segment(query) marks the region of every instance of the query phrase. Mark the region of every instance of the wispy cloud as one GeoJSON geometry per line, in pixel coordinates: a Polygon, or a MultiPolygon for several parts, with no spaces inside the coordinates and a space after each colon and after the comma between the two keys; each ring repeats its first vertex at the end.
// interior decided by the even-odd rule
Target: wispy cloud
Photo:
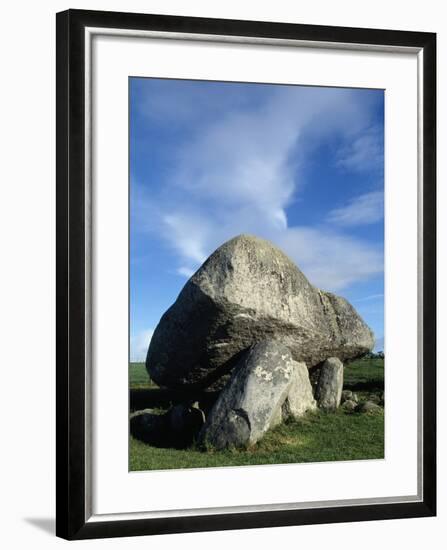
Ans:
{"type": "MultiPolygon", "coordinates": [[[[252,233],[271,240],[287,252],[314,284],[327,289],[337,290],[357,281],[373,276],[383,269],[382,252],[370,243],[327,228],[317,223],[311,227],[291,225],[287,217],[287,208],[300,192],[303,185],[301,174],[306,161],[306,155],[323,140],[337,135],[337,142],[343,145],[337,161],[343,169],[357,169],[369,146],[372,152],[374,143],[370,127],[368,101],[362,95],[343,90],[332,90],[329,95],[322,89],[280,87],[248,108],[236,102],[228,108],[195,126],[172,159],[170,170],[162,186],[163,191],[155,197],[140,195],[138,208],[145,227],[163,238],[178,257],[178,274],[189,276],[211,252],[226,240],[240,233],[252,233]],[[365,142],[364,129],[369,137],[365,142]]],[[[376,216],[377,204],[372,206],[363,198],[363,214],[356,218],[354,202],[329,214],[329,220],[343,228],[376,216]]],[[[182,107],[180,115],[185,121],[198,106],[188,100],[182,107]]],[[[175,111],[175,102],[168,98],[169,107],[175,111]]]]}
{"type": "Polygon", "coordinates": [[[351,226],[375,223],[383,219],[384,213],[384,197],[382,191],[375,191],[352,198],[346,206],[332,210],[328,216],[328,221],[343,226],[351,226]]]}
{"type": "Polygon", "coordinates": [[[176,250],[188,260],[200,264],[207,258],[206,233],[206,229],[207,221],[202,220],[189,212],[183,211],[179,209],[177,212],[162,217],[162,227],[165,229],[171,243],[176,250]]]}
{"type": "Polygon", "coordinates": [[[140,332],[130,337],[130,362],[141,362],[145,361],[147,352],[154,330],[152,329],[148,329],[140,332]]]}
{"type": "Polygon", "coordinates": [[[194,270],[190,268],[183,266],[182,266],[177,269],[177,273],[182,276],[188,278],[189,278],[194,274],[194,270]]]}
{"type": "Polygon", "coordinates": [[[338,290],[346,287],[352,283],[365,280],[382,272],[383,268],[383,255],[381,251],[361,240],[330,230],[319,228],[304,228],[296,227],[288,230],[278,238],[278,243],[303,271],[312,283],[323,289],[338,290]]]}
{"type": "Polygon", "coordinates": [[[384,150],[382,129],[376,126],[372,126],[350,141],[340,148],[337,157],[337,164],[344,169],[357,171],[359,172],[369,170],[383,171],[383,152],[384,150]]]}

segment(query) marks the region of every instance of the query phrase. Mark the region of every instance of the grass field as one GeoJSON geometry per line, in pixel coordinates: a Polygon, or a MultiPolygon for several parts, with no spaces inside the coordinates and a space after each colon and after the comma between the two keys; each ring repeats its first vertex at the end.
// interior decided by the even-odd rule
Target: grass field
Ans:
{"type": "Polygon", "coordinates": [[[144,363],[130,363],[129,370],[129,376],[130,388],[134,389],[141,388],[139,389],[149,388],[153,388],[157,387],[152,381],[149,377],[144,363]]]}
{"type": "MultiPolygon", "coordinates": [[[[335,413],[325,413],[321,411],[310,413],[301,419],[287,422],[268,432],[263,440],[248,450],[214,451],[203,452],[193,447],[182,450],[167,448],[156,448],[130,437],[130,471],[142,470],[192,468],[309,462],[316,462],[342,460],[376,459],[384,457],[384,412],[375,415],[345,412],[340,409],[335,413]]],[[[384,359],[360,359],[346,366],[344,376],[344,388],[356,392],[360,400],[373,399],[378,397],[384,389],[384,359]]],[[[151,382],[142,363],[135,363],[130,365],[131,402],[140,400],[137,408],[148,406],[166,409],[176,401],[176,394],[167,390],[160,390],[151,382]]]]}

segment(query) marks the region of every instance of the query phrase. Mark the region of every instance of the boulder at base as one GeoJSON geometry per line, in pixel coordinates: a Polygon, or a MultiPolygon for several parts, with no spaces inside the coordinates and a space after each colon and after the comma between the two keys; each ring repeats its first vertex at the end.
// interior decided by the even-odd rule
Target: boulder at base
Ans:
{"type": "Polygon", "coordinates": [[[294,362],[288,349],[281,343],[271,340],[266,340],[254,345],[239,362],[236,366],[232,377],[220,394],[206,421],[199,438],[202,445],[206,447],[210,446],[216,449],[235,448],[245,448],[257,442],[269,428],[281,422],[281,408],[285,401],[294,379],[293,374],[294,362]]]}
{"type": "Polygon", "coordinates": [[[352,412],[356,410],[358,405],[357,402],[351,399],[344,401],[341,406],[342,409],[348,412],[352,412]]]}
{"type": "Polygon", "coordinates": [[[372,414],[379,413],[383,411],[382,407],[372,401],[365,401],[367,402],[363,402],[358,405],[356,411],[362,413],[368,413],[372,414]]]}
{"type": "Polygon", "coordinates": [[[343,403],[350,400],[355,402],[357,403],[358,402],[358,398],[357,394],[356,394],[350,390],[343,390],[342,393],[341,399],[341,403],[343,403]]]}
{"type": "Polygon", "coordinates": [[[264,339],[271,338],[281,342],[288,347],[295,361],[303,362],[310,368],[317,365],[329,357],[339,357],[342,361],[360,356],[371,350],[374,344],[374,335],[352,306],[343,298],[313,287],[294,263],[280,250],[269,242],[252,236],[241,235],[225,243],[212,254],[186,284],[173,305],[165,312],[154,332],[147,355],[146,366],[152,379],[161,386],[174,388],[187,386],[218,389],[224,386],[240,355],[252,345],[264,339]]]}
{"type": "Polygon", "coordinates": [[[172,445],[172,440],[169,428],[169,417],[165,414],[159,414],[151,409],[145,409],[140,411],[135,412],[130,415],[130,433],[137,439],[154,446],[158,446],[162,447],[172,445]]]}
{"type": "Polygon", "coordinates": [[[198,403],[187,403],[185,404],[178,404],[172,407],[166,413],[160,413],[151,409],[146,409],[132,413],[130,416],[130,432],[132,436],[153,446],[160,447],[172,447],[180,449],[187,447],[196,439],[205,420],[204,412],[198,408],[198,403]]]}
{"type": "Polygon", "coordinates": [[[343,365],[339,359],[335,357],[330,357],[321,365],[320,373],[315,396],[319,406],[321,408],[328,411],[333,411],[340,405],[343,387],[343,365]]]}
{"type": "Polygon", "coordinates": [[[205,417],[204,413],[199,407],[197,402],[185,404],[178,404],[174,406],[168,411],[169,419],[169,428],[172,432],[172,438],[178,447],[182,448],[192,443],[199,433],[205,421],[205,417]]]}

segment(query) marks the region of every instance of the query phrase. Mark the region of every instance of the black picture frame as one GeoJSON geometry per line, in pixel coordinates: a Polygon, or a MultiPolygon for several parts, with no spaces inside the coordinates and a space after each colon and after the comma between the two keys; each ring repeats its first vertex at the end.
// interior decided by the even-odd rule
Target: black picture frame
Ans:
{"type": "Polygon", "coordinates": [[[57,154],[56,158],[57,198],[56,228],[57,270],[56,279],[57,314],[56,435],[56,534],[66,539],[79,539],[281,526],[432,516],[436,514],[436,141],[436,35],[432,33],[231,20],[77,10],[68,10],[56,15],[56,134],[57,154]],[[85,270],[86,266],[85,153],[85,31],[87,27],[143,30],[312,41],[353,45],[416,48],[423,53],[422,156],[422,243],[420,259],[422,267],[421,299],[422,317],[422,399],[422,498],[419,502],[352,505],[303,509],[213,514],[209,515],[89,522],[86,502],[88,490],[85,465],[86,453],[86,349],[85,270]]]}

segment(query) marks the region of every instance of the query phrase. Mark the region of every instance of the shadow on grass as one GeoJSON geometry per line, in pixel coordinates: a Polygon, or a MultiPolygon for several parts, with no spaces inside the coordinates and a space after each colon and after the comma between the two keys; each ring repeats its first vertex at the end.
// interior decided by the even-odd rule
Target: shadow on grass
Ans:
{"type": "Polygon", "coordinates": [[[171,409],[166,412],[158,413],[153,411],[153,409],[147,409],[131,414],[130,419],[130,433],[134,438],[152,446],[160,448],[183,449],[191,446],[195,441],[203,425],[204,420],[202,411],[182,405],[176,409],[171,409]]]}
{"type": "Polygon", "coordinates": [[[186,392],[178,390],[174,390],[157,388],[137,388],[130,389],[129,400],[130,411],[136,411],[148,408],[154,408],[167,409],[174,405],[191,401],[198,401],[202,410],[208,411],[214,403],[218,396],[218,392],[207,391],[197,392],[186,392]]]}
{"type": "Polygon", "coordinates": [[[361,391],[373,393],[374,392],[384,392],[384,380],[370,380],[368,381],[358,381],[350,383],[346,382],[343,387],[343,389],[352,391],[356,392],[361,391]]]}

